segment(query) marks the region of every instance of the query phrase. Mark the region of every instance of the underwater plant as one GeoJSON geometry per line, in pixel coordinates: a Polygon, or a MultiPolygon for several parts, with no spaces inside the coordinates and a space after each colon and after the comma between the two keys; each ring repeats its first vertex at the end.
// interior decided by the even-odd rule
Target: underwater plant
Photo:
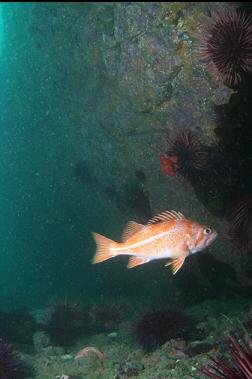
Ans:
{"type": "Polygon", "coordinates": [[[74,343],[81,334],[89,332],[91,327],[91,320],[89,315],[87,312],[83,312],[77,305],[63,304],[60,303],[53,306],[50,316],[45,326],[46,331],[49,337],[52,344],[55,345],[67,347],[74,343]]]}
{"type": "Polygon", "coordinates": [[[4,342],[0,338],[0,378],[3,379],[25,379],[32,374],[32,371],[30,367],[23,361],[18,353],[8,344],[4,342]]]}
{"type": "Polygon", "coordinates": [[[201,371],[203,374],[210,378],[217,379],[252,379],[252,341],[250,337],[244,335],[240,337],[229,335],[230,349],[230,358],[229,362],[226,358],[221,357],[219,358],[211,358],[207,367],[202,368],[201,371]]]}
{"type": "Polygon", "coordinates": [[[173,309],[167,308],[162,309],[158,310],[153,309],[143,313],[137,321],[134,328],[134,332],[136,339],[141,346],[144,350],[149,351],[154,349],[160,346],[171,339],[180,337],[187,338],[195,331],[194,327],[195,323],[193,319],[181,311],[173,309]]]}
{"type": "Polygon", "coordinates": [[[252,18],[244,13],[235,9],[232,7],[225,7],[224,9],[214,14],[208,21],[206,28],[206,32],[202,39],[202,46],[201,50],[202,54],[202,58],[206,61],[210,69],[216,74],[217,78],[221,78],[228,86],[235,86],[240,83],[242,77],[242,73],[247,72],[252,73],[252,18]]]}
{"type": "Polygon", "coordinates": [[[161,156],[160,158],[163,164],[163,170],[167,172],[169,175],[173,176],[177,174],[187,179],[191,179],[200,171],[204,170],[207,166],[207,152],[205,146],[201,143],[200,139],[193,134],[189,129],[179,129],[173,138],[168,138],[168,148],[166,152],[166,156],[161,156]],[[168,163],[170,163],[168,168],[167,165],[168,163]]]}

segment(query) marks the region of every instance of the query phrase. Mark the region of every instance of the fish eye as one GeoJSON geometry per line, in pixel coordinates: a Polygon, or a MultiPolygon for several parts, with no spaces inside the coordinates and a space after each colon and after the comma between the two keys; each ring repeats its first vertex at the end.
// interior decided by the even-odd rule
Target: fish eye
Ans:
{"type": "Polygon", "coordinates": [[[208,227],[209,228],[205,228],[203,232],[205,235],[208,235],[212,233],[212,229],[208,227]]]}

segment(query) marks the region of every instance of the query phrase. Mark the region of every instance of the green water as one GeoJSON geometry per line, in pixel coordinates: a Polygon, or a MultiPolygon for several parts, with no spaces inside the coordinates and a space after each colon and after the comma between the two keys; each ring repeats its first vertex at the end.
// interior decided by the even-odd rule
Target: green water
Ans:
{"type": "MultiPolygon", "coordinates": [[[[106,173],[113,169],[115,181],[125,174],[115,161],[106,158],[113,152],[114,135],[100,134],[99,118],[118,117],[110,114],[110,109],[98,109],[111,89],[112,80],[105,77],[104,66],[96,45],[101,37],[99,30],[94,32],[96,40],[89,40],[88,31],[88,21],[92,29],[102,27],[94,24],[95,10],[90,4],[21,4],[2,4],[4,39],[2,43],[1,66],[1,156],[1,276],[1,300],[3,307],[18,307],[25,304],[31,307],[40,307],[65,297],[86,303],[124,296],[134,299],[139,296],[145,300],[162,295],[166,287],[167,274],[155,265],[139,272],[127,272],[125,260],[94,267],[90,261],[96,249],[90,233],[95,230],[118,239],[130,216],[126,209],[122,211],[103,194],[105,187],[109,187],[110,181],[106,173]],[[87,162],[91,176],[83,182],[74,177],[74,165],[80,160],[87,162]]],[[[109,18],[111,5],[104,16],[109,18]]]]}
{"type": "MultiPolygon", "coordinates": [[[[208,296],[209,290],[203,288],[199,277],[195,279],[195,284],[188,287],[188,268],[182,275],[172,278],[169,272],[158,261],[134,270],[126,270],[126,259],[116,259],[94,267],[90,262],[96,248],[90,233],[96,231],[119,241],[125,225],[130,219],[147,222],[149,216],[168,209],[175,209],[189,213],[188,217],[198,217],[203,222],[220,223],[201,211],[201,205],[195,200],[190,204],[193,196],[189,187],[160,173],[159,156],[164,150],[165,136],[160,128],[167,111],[158,104],[152,112],[137,109],[138,95],[141,102],[141,91],[137,92],[130,80],[126,89],[122,79],[128,75],[140,80],[146,65],[141,66],[139,74],[130,71],[128,67],[116,64],[122,59],[129,40],[126,30],[133,32],[143,27],[131,23],[132,13],[124,19],[119,10],[122,3],[97,5],[88,3],[82,4],[2,3],[1,8],[1,129],[1,241],[1,294],[3,307],[17,307],[25,304],[31,307],[42,307],[53,301],[65,298],[71,298],[83,303],[125,298],[133,302],[170,302],[177,303],[202,301],[208,296]],[[147,181],[141,182],[136,174],[136,170],[143,171],[147,181]],[[121,80],[115,81],[115,70],[126,71],[118,76],[121,80]]],[[[211,260],[216,256],[211,254],[205,259],[203,255],[194,258],[209,277],[206,287],[214,287],[213,292],[225,291],[226,283],[222,282],[221,266],[211,260]],[[211,276],[207,268],[209,263],[216,273],[211,276]]],[[[150,19],[158,6],[142,7],[150,19]]],[[[156,33],[158,26],[154,24],[147,33],[156,33]]],[[[216,247],[217,251],[222,250],[218,240],[216,247]]],[[[183,113],[183,103],[180,110],[174,115],[183,113]]]]}

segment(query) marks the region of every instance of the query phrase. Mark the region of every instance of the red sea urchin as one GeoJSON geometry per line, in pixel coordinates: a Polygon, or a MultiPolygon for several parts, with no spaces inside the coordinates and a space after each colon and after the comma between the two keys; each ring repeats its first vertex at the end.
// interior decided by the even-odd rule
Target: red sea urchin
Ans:
{"type": "Polygon", "coordinates": [[[176,132],[175,138],[168,138],[168,148],[166,153],[167,157],[177,158],[175,169],[177,174],[187,179],[191,179],[200,171],[205,169],[207,165],[207,154],[206,149],[199,139],[188,129],[181,129],[176,132]]]}
{"type": "Polygon", "coordinates": [[[31,374],[31,370],[23,361],[17,352],[13,350],[11,346],[0,339],[0,378],[3,379],[24,379],[30,376],[31,374]]]}
{"type": "Polygon", "coordinates": [[[241,80],[241,74],[245,72],[252,73],[252,17],[244,15],[245,13],[240,12],[235,9],[230,7],[215,13],[209,20],[206,27],[206,32],[202,40],[202,58],[207,62],[209,67],[217,74],[217,77],[221,77],[227,86],[236,86],[241,80]]]}
{"type": "Polygon", "coordinates": [[[231,352],[231,361],[222,358],[218,359],[211,358],[207,367],[204,367],[201,371],[204,375],[210,378],[217,379],[252,379],[252,351],[251,346],[252,342],[251,339],[244,336],[241,338],[231,336],[229,337],[231,352]]]}

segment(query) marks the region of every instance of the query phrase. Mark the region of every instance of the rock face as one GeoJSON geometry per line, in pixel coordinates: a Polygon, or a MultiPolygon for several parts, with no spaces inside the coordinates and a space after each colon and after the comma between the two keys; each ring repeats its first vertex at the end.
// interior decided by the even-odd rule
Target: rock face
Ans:
{"type": "MultiPolygon", "coordinates": [[[[15,121],[11,120],[8,112],[2,114],[3,121],[12,123],[12,132],[15,137],[5,135],[10,148],[6,153],[11,162],[11,175],[17,175],[18,189],[14,196],[17,209],[23,208],[23,213],[18,212],[17,235],[35,235],[39,229],[39,236],[23,241],[22,251],[34,250],[39,253],[29,259],[29,265],[37,265],[39,273],[33,291],[41,292],[39,281],[47,271],[47,283],[42,297],[47,298],[47,291],[62,291],[62,281],[71,281],[73,274],[78,280],[79,288],[73,286],[72,292],[81,291],[92,278],[93,271],[89,262],[94,249],[89,235],[92,229],[117,238],[127,220],[132,218],[144,222],[153,214],[169,209],[175,209],[183,212],[190,218],[217,223],[198,201],[190,185],[183,183],[160,172],[159,156],[166,150],[166,137],[169,132],[178,128],[187,127],[193,130],[209,144],[214,142],[214,105],[228,102],[230,92],[226,87],[216,85],[198,58],[199,42],[197,35],[211,7],[218,7],[218,3],[108,3],[64,3],[24,5],[20,8],[4,4],[5,57],[1,59],[7,66],[4,70],[8,88],[4,103],[15,95],[13,112],[16,116],[15,121]],[[85,278],[80,267],[83,260],[83,253],[88,266],[85,278]],[[64,262],[59,271],[58,261],[59,255],[64,262]],[[36,204],[32,213],[30,204],[36,204]],[[71,254],[73,250],[77,252],[73,259],[71,254]],[[24,218],[29,221],[26,225],[22,222],[24,218]],[[84,241],[79,238],[84,232],[84,241]]],[[[121,276],[113,270],[114,279],[123,284],[129,280],[128,291],[129,295],[136,291],[125,270],[121,276]]],[[[163,273],[163,279],[158,277],[160,287],[167,284],[168,275],[163,273]]],[[[110,278],[100,271],[100,286],[110,278]]],[[[119,293],[108,284],[108,296],[119,293]]],[[[25,259],[19,262],[27,274],[27,263],[25,259]]],[[[32,272],[28,280],[35,281],[32,272]]],[[[7,210],[9,205],[8,200],[4,205],[7,210]]],[[[21,272],[19,280],[24,281],[21,272]]]]}

